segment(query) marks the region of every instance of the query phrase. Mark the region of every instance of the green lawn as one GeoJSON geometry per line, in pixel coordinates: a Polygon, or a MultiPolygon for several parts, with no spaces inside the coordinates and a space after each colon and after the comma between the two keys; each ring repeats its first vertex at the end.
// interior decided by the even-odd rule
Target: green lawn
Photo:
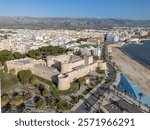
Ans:
{"type": "Polygon", "coordinates": [[[55,85],[52,81],[45,79],[39,76],[33,74],[34,77],[40,81],[44,83],[49,85],[50,86],[50,90],[54,91],[58,91],[55,85]]]}
{"type": "Polygon", "coordinates": [[[64,91],[60,90],[59,89],[59,93],[65,95],[70,94],[76,91],[78,87],[78,84],[76,82],[72,82],[74,83],[71,83],[71,87],[67,90],[62,90],[64,91]]]}
{"type": "Polygon", "coordinates": [[[33,75],[35,78],[44,83],[49,85],[50,87],[50,91],[56,92],[54,93],[59,96],[61,95],[65,95],[73,93],[77,88],[78,87],[76,82],[75,84],[75,82],[71,83],[71,87],[67,90],[58,90],[55,84],[51,81],[38,76],[37,75],[33,75]]]}
{"type": "Polygon", "coordinates": [[[6,89],[10,88],[16,84],[18,81],[19,83],[17,76],[13,75],[9,73],[6,73],[1,70],[0,71],[1,85],[2,89],[6,89]]]}

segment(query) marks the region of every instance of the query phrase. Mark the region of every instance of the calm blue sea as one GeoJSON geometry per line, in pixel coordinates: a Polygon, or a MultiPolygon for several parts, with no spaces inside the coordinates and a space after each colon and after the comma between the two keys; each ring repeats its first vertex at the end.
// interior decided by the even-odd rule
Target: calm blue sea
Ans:
{"type": "Polygon", "coordinates": [[[141,45],[137,44],[132,44],[126,45],[121,48],[120,49],[120,50],[131,58],[137,61],[147,67],[150,68],[150,41],[143,41],[145,42],[141,45]]]}

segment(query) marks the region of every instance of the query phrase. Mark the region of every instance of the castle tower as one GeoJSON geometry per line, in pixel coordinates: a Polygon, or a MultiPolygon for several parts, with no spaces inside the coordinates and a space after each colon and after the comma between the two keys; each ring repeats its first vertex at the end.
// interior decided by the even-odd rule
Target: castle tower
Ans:
{"type": "Polygon", "coordinates": [[[70,88],[70,84],[68,75],[66,75],[60,74],[58,77],[58,89],[61,90],[66,90],[70,88]]]}
{"type": "Polygon", "coordinates": [[[51,67],[54,63],[54,58],[50,57],[47,57],[46,61],[46,65],[49,67],[51,67]]]}
{"type": "Polygon", "coordinates": [[[64,73],[70,72],[71,71],[71,67],[69,67],[69,63],[68,62],[64,62],[62,63],[61,64],[61,71],[62,75],[64,73]]]}

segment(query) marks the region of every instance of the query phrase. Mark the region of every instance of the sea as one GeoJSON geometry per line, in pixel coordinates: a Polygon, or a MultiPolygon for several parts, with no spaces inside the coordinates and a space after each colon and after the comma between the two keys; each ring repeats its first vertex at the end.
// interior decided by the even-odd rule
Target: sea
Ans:
{"type": "MultiPolygon", "coordinates": [[[[141,44],[131,44],[125,45],[119,49],[122,51],[122,52],[134,60],[138,62],[144,66],[150,69],[150,40],[146,40],[141,44]]],[[[144,104],[150,107],[150,96],[146,94],[147,93],[143,90],[133,82],[130,80],[129,79],[129,78],[122,73],[124,76],[124,77],[126,80],[125,84],[129,84],[127,85],[130,86],[130,90],[131,88],[134,92],[137,98],[138,96],[138,95],[140,92],[144,94],[144,96],[141,100],[142,104],[144,104]]],[[[121,80],[123,80],[122,78],[121,80]]]]}
{"type": "Polygon", "coordinates": [[[132,44],[124,45],[124,46],[120,48],[120,50],[134,60],[138,62],[146,67],[150,69],[150,40],[146,40],[142,42],[144,43],[142,44],[132,44]]]}

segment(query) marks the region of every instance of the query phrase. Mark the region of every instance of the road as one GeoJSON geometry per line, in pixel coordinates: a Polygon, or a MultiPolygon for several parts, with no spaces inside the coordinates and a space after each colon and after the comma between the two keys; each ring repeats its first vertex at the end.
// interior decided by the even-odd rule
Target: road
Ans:
{"type": "MultiPolygon", "coordinates": [[[[97,85],[100,86],[93,92],[88,93],[90,94],[88,98],[85,99],[84,97],[82,104],[79,105],[75,111],[72,112],[77,113],[89,113],[90,111],[100,98],[100,97],[104,95],[104,93],[108,91],[110,87],[111,84],[109,83],[110,82],[101,84],[97,85]]],[[[108,56],[107,44],[105,44],[104,49],[104,53],[103,51],[105,59],[107,62],[107,65],[108,69],[107,74],[108,77],[106,78],[112,79],[114,80],[116,76],[115,76],[113,64],[110,63],[112,62],[108,62],[109,61],[108,56]]]]}
{"type": "Polygon", "coordinates": [[[105,83],[104,83],[93,92],[90,92],[90,95],[87,99],[83,99],[83,101],[81,105],[73,112],[75,113],[89,113],[94,104],[99,100],[100,96],[104,95],[105,92],[109,89],[109,85],[105,83]]]}
{"type": "MultiPolygon", "coordinates": [[[[110,87],[112,83],[108,82],[104,82],[104,83],[98,85],[97,89],[94,89],[96,90],[90,92],[88,97],[83,99],[82,103],[76,104],[77,107],[76,108],[74,111],[71,112],[76,113],[87,113],[91,112],[91,110],[95,109],[94,113],[95,112],[99,111],[96,109],[98,108],[94,108],[95,104],[99,101],[100,97],[102,96],[110,90],[110,87]]],[[[118,103],[118,109],[117,109],[112,108],[112,103],[108,101],[108,104],[104,106],[107,111],[111,113],[116,112],[114,113],[125,112],[137,112],[135,113],[142,112],[134,106],[128,102],[125,101],[118,97],[120,100],[116,103],[118,103]]],[[[106,43],[105,50],[105,61],[106,59],[108,69],[106,79],[110,79],[115,80],[116,76],[116,72],[115,71],[119,70],[118,69],[113,63],[112,64],[110,60],[109,59],[107,49],[107,45],[106,43]]],[[[116,108],[116,106],[114,107],[116,108]]]]}

